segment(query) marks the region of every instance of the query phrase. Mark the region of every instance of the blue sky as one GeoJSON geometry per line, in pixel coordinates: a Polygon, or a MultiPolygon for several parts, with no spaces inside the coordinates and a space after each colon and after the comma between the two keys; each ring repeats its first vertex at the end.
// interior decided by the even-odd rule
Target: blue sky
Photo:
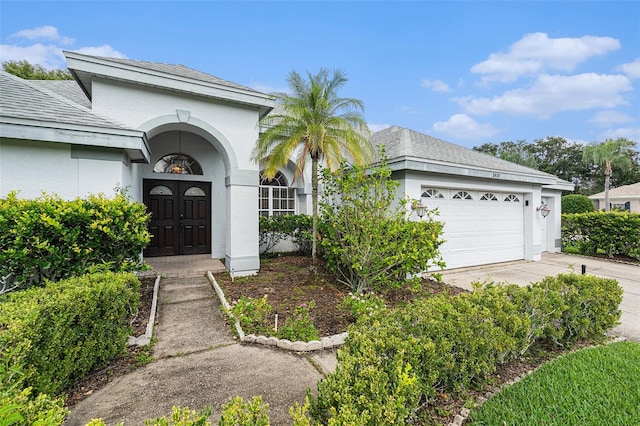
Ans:
{"type": "Polygon", "coordinates": [[[92,54],[184,65],[262,91],[286,90],[285,78],[291,70],[316,73],[321,67],[345,69],[349,80],[340,95],[362,99],[365,105],[365,117],[373,131],[395,124],[469,147],[491,142],[526,140],[557,136],[580,142],[598,142],[610,138],[625,137],[640,143],[640,1],[509,1],[319,2],[128,1],[41,2],[1,0],[0,5],[0,57],[1,61],[25,59],[49,68],[64,68],[62,49],[92,54]]]}

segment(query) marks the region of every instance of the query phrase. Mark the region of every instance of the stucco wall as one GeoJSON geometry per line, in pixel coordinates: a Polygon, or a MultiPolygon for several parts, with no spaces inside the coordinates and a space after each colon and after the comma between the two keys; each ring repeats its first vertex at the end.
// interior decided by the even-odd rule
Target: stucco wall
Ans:
{"type": "Polygon", "coordinates": [[[107,80],[94,79],[92,84],[93,102],[92,106],[94,111],[105,114],[127,125],[138,128],[144,123],[158,117],[175,114],[177,109],[188,111],[192,117],[205,121],[222,133],[231,144],[235,153],[238,168],[254,170],[258,168],[251,159],[251,152],[258,137],[258,110],[247,107],[243,107],[229,103],[217,102],[213,100],[174,92],[169,95],[167,91],[161,91],[150,87],[138,86],[107,80]]]}
{"type": "Polygon", "coordinates": [[[43,191],[50,194],[55,194],[67,199],[71,199],[101,192],[108,196],[113,196],[115,187],[127,185],[131,176],[131,172],[124,153],[118,150],[76,146],[60,143],[2,139],[0,143],[0,195],[4,196],[12,190],[19,190],[22,198],[34,198],[40,196],[43,191]]]}

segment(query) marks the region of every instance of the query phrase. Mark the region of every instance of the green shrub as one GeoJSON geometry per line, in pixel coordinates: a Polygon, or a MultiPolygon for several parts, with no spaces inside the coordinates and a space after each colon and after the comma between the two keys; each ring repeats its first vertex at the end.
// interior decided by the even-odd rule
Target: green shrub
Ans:
{"type": "Polygon", "coordinates": [[[556,319],[549,321],[543,336],[561,345],[569,344],[582,339],[599,336],[617,325],[621,314],[619,307],[622,300],[623,290],[616,280],[587,275],[569,274],[561,274],[555,277],[546,277],[539,283],[534,283],[531,287],[541,289],[546,292],[562,299],[562,309],[556,319]]]}
{"type": "Polygon", "coordinates": [[[319,228],[320,238],[319,243],[328,266],[356,295],[369,290],[377,291],[408,284],[407,278],[436,266],[444,267],[439,250],[442,241],[443,224],[433,219],[436,212],[428,212],[426,221],[412,221],[407,218],[407,200],[396,201],[398,182],[391,179],[391,169],[386,164],[383,151],[383,160],[380,166],[371,169],[343,164],[335,173],[325,168],[322,175],[322,200],[320,204],[322,219],[319,228]]]}
{"type": "Polygon", "coordinates": [[[268,408],[268,404],[264,403],[260,396],[255,397],[250,401],[245,402],[242,398],[238,396],[229,400],[227,404],[223,405],[221,417],[218,423],[219,426],[268,426],[270,423],[267,412],[268,408]]]}
{"type": "Polygon", "coordinates": [[[60,391],[82,377],[93,368],[106,364],[124,349],[130,332],[129,320],[138,307],[140,282],[133,274],[110,272],[84,275],[18,292],[7,294],[2,297],[0,305],[0,347],[19,348],[18,355],[10,360],[3,359],[7,366],[25,372],[25,387],[33,386],[34,391],[55,395],[60,391]]]}
{"type": "Polygon", "coordinates": [[[582,254],[594,254],[601,250],[611,257],[615,255],[624,255],[640,259],[640,214],[625,212],[594,212],[578,214],[562,214],[562,240],[563,246],[576,247],[582,254]]]}
{"type": "Polygon", "coordinates": [[[386,309],[386,305],[384,299],[372,292],[356,295],[350,293],[340,301],[339,308],[347,312],[357,320],[363,317],[369,317],[377,314],[382,310],[386,309]]]}
{"type": "Polygon", "coordinates": [[[19,353],[20,348],[12,348],[0,347],[0,425],[17,425],[21,426],[42,425],[62,425],[68,411],[64,406],[64,401],[62,397],[52,398],[45,394],[33,395],[31,387],[24,388],[24,374],[16,366],[16,357],[19,353]]]}
{"type": "Polygon", "coordinates": [[[311,311],[315,306],[315,302],[312,301],[307,304],[302,304],[296,308],[292,318],[286,318],[284,325],[277,331],[277,336],[292,341],[303,341],[307,342],[313,340],[317,340],[319,336],[318,332],[313,322],[313,318],[311,315],[311,311]]]}
{"type": "Polygon", "coordinates": [[[241,326],[246,333],[261,334],[267,334],[272,330],[263,325],[266,321],[272,310],[271,306],[268,302],[266,296],[259,299],[242,296],[238,301],[232,301],[230,311],[233,316],[239,320],[241,326]]]}
{"type": "Polygon", "coordinates": [[[259,216],[259,242],[261,253],[266,254],[280,242],[287,239],[294,244],[298,251],[303,254],[308,254],[311,252],[312,222],[312,217],[307,215],[283,215],[269,217],[259,216]]]}
{"type": "Polygon", "coordinates": [[[0,294],[14,288],[41,284],[45,278],[54,281],[89,272],[93,269],[124,271],[132,270],[139,266],[141,252],[150,240],[147,225],[149,217],[143,204],[133,203],[122,193],[111,199],[98,195],[83,199],[67,201],[56,196],[46,195],[34,200],[19,199],[13,191],[5,198],[0,200],[0,276],[2,280],[0,294]]]}
{"type": "Polygon", "coordinates": [[[561,212],[564,214],[585,213],[589,212],[593,212],[595,209],[592,201],[586,196],[578,194],[570,194],[562,197],[561,200],[561,212]]]}
{"type": "MultiPolygon", "coordinates": [[[[375,424],[405,424],[419,407],[428,407],[434,404],[438,392],[455,393],[465,389],[482,387],[499,364],[518,358],[538,339],[546,339],[555,344],[566,345],[581,339],[600,336],[617,323],[622,291],[614,280],[571,274],[562,274],[525,287],[488,283],[475,285],[476,291],[455,296],[442,295],[410,303],[398,309],[376,309],[369,315],[361,315],[358,322],[349,328],[349,335],[345,345],[338,353],[338,365],[335,371],[319,382],[317,396],[309,395],[308,415],[321,424],[354,425],[375,424]]],[[[298,407],[297,418],[303,418],[304,407],[298,407]]]]}
{"type": "Polygon", "coordinates": [[[197,412],[187,407],[179,408],[181,407],[173,406],[170,418],[162,417],[145,421],[145,426],[210,426],[211,424],[208,420],[211,414],[211,406],[205,409],[197,412]]]}

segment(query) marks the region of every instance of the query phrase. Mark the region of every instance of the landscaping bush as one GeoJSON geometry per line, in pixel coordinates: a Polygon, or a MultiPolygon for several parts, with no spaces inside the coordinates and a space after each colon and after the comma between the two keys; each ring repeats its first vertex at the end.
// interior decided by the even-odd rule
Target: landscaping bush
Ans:
{"type": "Polygon", "coordinates": [[[45,287],[37,287],[4,295],[0,300],[0,348],[17,348],[13,358],[0,360],[8,369],[16,369],[24,372],[24,387],[33,387],[34,391],[55,395],[61,390],[77,381],[93,368],[106,364],[125,349],[127,339],[130,334],[129,322],[139,303],[139,281],[133,274],[106,272],[76,277],[54,283],[49,281],[45,287]]]}
{"type": "Polygon", "coordinates": [[[600,336],[617,323],[622,292],[615,280],[569,274],[562,274],[524,288],[513,285],[476,284],[476,292],[453,296],[443,295],[410,303],[398,309],[390,310],[378,307],[369,315],[361,315],[358,322],[349,328],[349,336],[345,345],[338,353],[337,370],[318,383],[317,397],[308,393],[309,403],[308,414],[320,424],[404,424],[421,409],[433,406],[439,393],[456,393],[469,388],[480,388],[500,364],[522,356],[536,339],[547,339],[554,344],[567,345],[579,339],[600,336]]]}
{"type": "Polygon", "coordinates": [[[320,204],[322,217],[319,229],[320,236],[319,243],[330,270],[341,277],[341,281],[349,287],[355,295],[371,289],[378,290],[407,284],[407,278],[436,266],[444,267],[438,247],[442,244],[443,223],[433,220],[434,212],[428,212],[426,221],[410,221],[407,217],[407,200],[395,201],[398,182],[391,179],[391,169],[386,164],[383,151],[381,166],[371,169],[343,164],[335,173],[325,168],[322,175],[322,200],[320,204]]]}
{"type": "Polygon", "coordinates": [[[622,255],[640,259],[640,213],[615,212],[596,212],[577,214],[562,214],[562,239],[563,247],[576,247],[580,253],[589,254],[594,254],[601,250],[609,256],[622,255]]]}
{"type": "Polygon", "coordinates": [[[589,212],[593,212],[595,209],[592,201],[586,196],[578,194],[570,194],[562,197],[561,200],[561,212],[564,214],[585,213],[589,212]]]}
{"type": "Polygon", "coordinates": [[[0,201],[0,294],[16,289],[40,284],[46,279],[54,281],[97,270],[129,271],[139,267],[141,251],[150,241],[147,225],[149,217],[143,204],[131,202],[123,192],[110,199],[100,195],[93,195],[86,199],[67,201],[56,196],[46,195],[34,200],[19,199],[13,192],[0,201]]]}
{"type": "Polygon", "coordinates": [[[237,396],[234,398],[230,399],[228,403],[222,406],[222,410],[221,417],[218,423],[219,426],[269,426],[270,422],[268,415],[268,408],[269,404],[264,403],[260,396],[255,397],[250,401],[245,402],[241,397],[237,396]]]}
{"type": "Polygon", "coordinates": [[[618,325],[621,312],[619,306],[622,300],[623,290],[616,280],[587,275],[569,274],[561,274],[555,277],[546,277],[539,283],[534,283],[531,287],[541,289],[547,293],[547,299],[559,297],[562,301],[562,310],[558,311],[557,319],[548,322],[544,332],[543,337],[551,340],[557,344],[562,345],[570,344],[582,339],[598,336],[618,325]]]}
{"type": "Polygon", "coordinates": [[[262,254],[266,254],[277,245],[280,241],[287,240],[294,244],[299,253],[308,254],[311,252],[312,223],[312,217],[307,215],[283,215],[269,217],[259,216],[259,245],[262,254]]]}
{"type": "Polygon", "coordinates": [[[45,394],[33,395],[31,387],[24,388],[24,374],[15,365],[20,348],[14,348],[0,347],[0,425],[23,425],[28,426],[40,424],[45,425],[62,425],[68,411],[64,406],[64,398],[52,398],[45,394]]]}

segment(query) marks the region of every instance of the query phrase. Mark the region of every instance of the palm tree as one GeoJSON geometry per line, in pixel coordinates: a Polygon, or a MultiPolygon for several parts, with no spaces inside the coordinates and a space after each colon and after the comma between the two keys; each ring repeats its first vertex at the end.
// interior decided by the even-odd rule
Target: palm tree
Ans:
{"type": "Polygon", "coordinates": [[[335,170],[346,154],[351,161],[361,165],[366,164],[374,154],[369,141],[370,133],[362,114],[364,110],[362,100],[338,97],[337,92],[347,81],[345,74],[342,70],[335,70],[330,74],[329,70],[323,68],[315,75],[307,73],[308,81],[295,71],[291,71],[286,80],[291,93],[274,93],[276,102],[280,109],[274,114],[266,116],[260,123],[266,128],[261,134],[252,155],[252,159],[263,164],[265,177],[272,179],[280,167],[284,167],[294,155],[296,167],[294,179],[303,172],[308,158],[311,158],[312,211],[313,221],[312,256],[315,263],[317,257],[318,187],[318,164],[323,160],[330,169],[335,170]]]}
{"type": "Polygon", "coordinates": [[[584,147],[583,156],[583,160],[588,164],[596,163],[599,166],[604,166],[605,176],[604,193],[605,191],[605,211],[610,211],[610,200],[609,196],[610,184],[610,180],[612,173],[612,166],[616,166],[622,168],[626,167],[630,168],[632,165],[631,151],[635,148],[635,143],[625,138],[614,139],[608,139],[604,142],[597,144],[591,144],[584,147]]]}

